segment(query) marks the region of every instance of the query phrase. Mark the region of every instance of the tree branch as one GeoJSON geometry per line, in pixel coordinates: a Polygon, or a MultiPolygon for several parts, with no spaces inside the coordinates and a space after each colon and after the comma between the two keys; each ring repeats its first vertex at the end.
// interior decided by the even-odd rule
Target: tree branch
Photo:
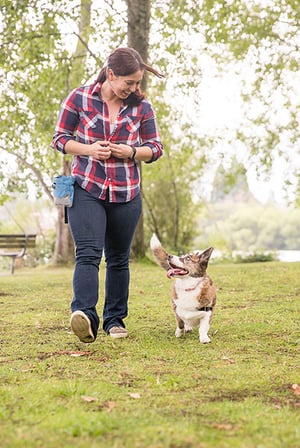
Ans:
{"type": "MultiPolygon", "coordinates": [[[[53,201],[53,196],[50,191],[50,190],[47,185],[43,179],[41,174],[39,170],[32,164],[28,162],[21,156],[17,153],[9,151],[9,155],[10,154],[17,158],[18,161],[27,168],[34,173],[34,174],[41,185],[43,190],[51,201],[53,201]]],[[[4,151],[8,151],[2,146],[0,146],[4,151]]]]}

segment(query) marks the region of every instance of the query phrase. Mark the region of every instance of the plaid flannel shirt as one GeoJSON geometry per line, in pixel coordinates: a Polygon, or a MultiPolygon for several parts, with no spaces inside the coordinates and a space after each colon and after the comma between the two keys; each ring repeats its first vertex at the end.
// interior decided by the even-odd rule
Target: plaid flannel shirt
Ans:
{"type": "MultiPolygon", "coordinates": [[[[132,107],[125,105],[121,108],[112,130],[111,130],[107,105],[101,98],[101,83],[81,87],[73,90],[62,103],[51,146],[64,154],[64,149],[66,142],[72,139],[85,144],[91,144],[98,140],[107,140],[117,143],[122,143],[137,147],[142,146],[150,147],[152,151],[152,158],[148,163],[156,161],[163,153],[163,148],[159,135],[153,108],[147,100],[143,100],[138,106],[132,107]]],[[[89,156],[74,156],[72,166],[72,174],[80,186],[88,191],[94,196],[100,199],[105,199],[108,190],[110,202],[127,202],[133,199],[140,191],[140,177],[139,166],[134,160],[112,157],[104,161],[95,159],[89,156]]]]}

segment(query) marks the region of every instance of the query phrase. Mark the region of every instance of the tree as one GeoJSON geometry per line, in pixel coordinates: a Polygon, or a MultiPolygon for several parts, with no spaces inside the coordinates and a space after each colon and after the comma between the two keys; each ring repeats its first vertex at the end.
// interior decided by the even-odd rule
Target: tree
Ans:
{"type": "MultiPolygon", "coordinates": [[[[128,46],[136,49],[140,54],[143,60],[146,62],[148,61],[149,33],[150,25],[150,0],[146,0],[142,2],[138,0],[126,0],[127,6],[127,16],[128,20],[127,33],[127,40],[128,46]]],[[[141,258],[145,256],[144,231],[144,221],[143,210],[137,226],[132,246],[132,254],[134,258],[141,258]]],[[[147,74],[145,74],[141,87],[143,91],[147,91],[147,74]]],[[[142,164],[139,163],[141,178],[142,182],[142,164]]]]}
{"type": "MultiPolygon", "coordinates": [[[[5,80],[1,87],[1,107],[3,111],[3,119],[0,125],[2,136],[3,149],[15,158],[14,167],[5,178],[4,186],[6,191],[18,192],[27,190],[29,184],[35,184],[37,188],[37,196],[44,194],[52,200],[52,178],[54,174],[61,172],[61,160],[58,154],[49,151],[49,146],[57,114],[52,111],[58,110],[60,99],[64,96],[66,89],[66,84],[71,68],[70,62],[67,51],[61,47],[58,38],[60,32],[57,22],[57,6],[55,2],[47,6],[43,5],[36,9],[31,2],[19,2],[15,4],[6,0],[1,8],[1,12],[5,19],[3,33],[3,49],[1,61],[1,72],[5,80]],[[13,127],[11,124],[13,116],[13,127]]],[[[68,253],[68,235],[62,225],[58,234],[56,255],[59,247],[62,255],[68,253]]],[[[63,213],[59,209],[59,216],[63,213]]]]}
{"type": "MultiPolygon", "coordinates": [[[[75,85],[85,82],[93,72],[94,67],[102,62],[89,48],[91,5],[91,0],[81,0],[80,9],[71,10],[67,8],[68,3],[53,1],[46,4],[33,2],[19,2],[15,4],[6,0],[1,6],[1,16],[5,18],[3,25],[2,41],[4,50],[1,54],[0,68],[4,81],[1,86],[1,98],[0,103],[4,114],[0,126],[2,137],[1,149],[16,159],[14,165],[7,175],[7,167],[3,158],[0,178],[2,182],[2,198],[8,197],[7,192],[27,191],[28,184],[35,184],[38,196],[44,194],[52,200],[52,179],[55,174],[69,173],[70,159],[62,159],[56,152],[48,150],[50,144],[60,102],[75,85]],[[66,44],[71,35],[77,39],[77,46],[74,51],[67,49],[66,44]],[[62,19],[71,21],[73,29],[66,31],[59,23],[62,19]],[[14,126],[10,126],[12,117],[14,118],[14,126]],[[76,21],[79,25],[77,30],[76,21]],[[90,63],[92,58],[94,64],[90,63]]],[[[67,262],[73,258],[73,247],[68,229],[64,224],[63,208],[58,208],[58,218],[54,261],[59,262],[67,262]]]]}
{"type": "MultiPolygon", "coordinates": [[[[70,70],[67,81],[68,89],[72,89],[81,84],[84,74],[84,67],[86,62],[88,50],[88,45],[90,33],[91,7],[91,0],[81,0],[77,46],[72,56],[70,70]]],[[[54,249],[53,262],[56,264],[69,262],[74,260],[73,241],[70,234],[69,227],[65,225],[65,211],[63,207],[58,206],[58,216],[56,230],[55,251],[54,249]]],[[[65,156],[62,160],[62,173],[65,175],[71,175],[71,165],[69,157],[65,156]]]]}
{"type": "Polygon", "coordinates": [[[1,85],[1,152],[13,156],[12,168],[8,174],[5,156],[0,159],[1,194],[11,191],[25,191],[29,184],[36,183],[38,193],[51,197],[52,176],[61,172],[61,157],[48,149],[61,100],[70,89],[76,61],[80,61],[74,42],[80,41],[86,62],[80,66],[82,84],[92,79],[107,55],[116,47],[128,42],[140,50],[146,60],[142,43],[148,48],[147,37],[150,25],[149,44],[151,60],[168,75],[164,86],[149,77],[147,91],[154,104],[165,145],[166,158],[143,172],[143,189],[145,210],[144,219],[146,233],[158,229],[164,238],[172,238],[172,245],[179,248],[187,244],[194,231],[192,212],[195,208],[191,198],[191,189],[195,195],[196,187],[203,182],[202,174],[212,166],[222,164],[228,171],[234,157],[247,168],[256,167],[258,171],[270,171],[277,157],[285,158],[291,165],[291,154],[299,148],[298,112],[292,85],[299,75],[299,13],[297,0],[276,0],[272,6],[262,2],[238,0],[232,2],[206,0],[200,8],[197,0],[151,2],[150,15],[148,2],[126,1],[102,2],[101,8],[92,8],[88,29],[90,38],[84,36],[79,27],[82,11],[75,3],[53,0],[46,3],[41,1],[2,1],[0,11],[2,32],[0,61],[1,85]],[[252,78],[244,77],[243,93],[247,110],[243,111],[246,118],[238,123],[235,130],[228,133],[226,128],[214,128],[211,133],[202,130],[199,121],[203,116],[201,99],[206,72],[205,63],[208,59],[214,62],[221,75],[228,70],[243,72],[246,63],[252,78]],[[276,108],[271,107],[271,98],[278,100],[276,108]],[[259,105],[259,113],[254,111],[253,104],[259,105]],[[284,126],[281,120],[285,109],[284,126]],[[224,151],[225,146],[235,151],[224,151]],[[133,36],[140,36],[134,43],[133,36]]]}
{"type": "Polygon", "coordinates": [[[299,220],[300,214],[300,209],[283,208],[270,204],[262,205],[252,199],[246,203],[229,195],[225,201],[224,200],[210,204],[200,218],[204,231],[201,237],[197,239],[197,247],[204,247],[208,244],[215,246],[218,250],[229,253],[233,251],[241,251],[246,252],[257,251],[297,250],[299,247],[300,239],[296,224],[299,220]]]}
{"type": "Polygon", "coordinates": [[[262,2],[238,0],[233,2],[213,1],[207,0],[203,5],[204,21],[210,20],[210,27],[206,27],[205,34],[207,43],[216,47],[216,57],[228,66],[226,61],[233,56],[235,69],[241,74],[242,83],[241,92],[244,102],[242,110],[244,117],[237,125],[236,129],[228,139],[228,145],[235,147],[235,153],[241,152],[243,163],[247,170],[252,170],[258,176],[269,177],[277,163],[287,164],[285,188],[293,187],[299,177],[299,166],[294,156],[295,152],[299,152],[299,98],[294,87],[300,82],[300,34],[299,29],[300,21],[299,0],[277,0],[273,2],[262,2]]]}

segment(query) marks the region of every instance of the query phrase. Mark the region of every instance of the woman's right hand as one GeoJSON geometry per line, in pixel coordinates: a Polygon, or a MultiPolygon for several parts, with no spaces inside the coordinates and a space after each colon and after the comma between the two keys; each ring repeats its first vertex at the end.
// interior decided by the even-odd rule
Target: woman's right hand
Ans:
{"type": "Polygon", "coordinates": [[[109,146],[109,141],[97,141],[91,144],[86,144],[78,142],[74,139],[67,141],[64,148],[66,153],[78,156],[87,156],[92,157],[98,160],[106,160],[111,157],[111,150],[109,146]]]}
{"type": "Polygon", "coordinates": [[[106,160],[111,157],[111,150],[108,145],[109,145],[109,141],[97,141],[90,145],[89,144],[89,148],[88,155],[98,160],[106,160]]]}

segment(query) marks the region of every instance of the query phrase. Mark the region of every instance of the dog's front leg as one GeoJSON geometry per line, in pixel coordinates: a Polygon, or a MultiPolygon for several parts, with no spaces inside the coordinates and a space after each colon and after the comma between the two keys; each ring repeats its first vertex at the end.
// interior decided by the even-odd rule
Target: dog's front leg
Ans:
{"type": "Polygon", "coordinates": [[[211,311],[207,311],[209,312],[205,312],[205,316],[200,320],[199,331],[199,339],[201,343],[209,343],[211,340],[208,335],[208,332],[210,327],[210,323],[211,311]]]}
{"type": "Polygon", "coordinates": [[[184,327],[185,333],[192,332],[193,330],[193,326],[190,325],[186,323],[185,322],[184,327]]]}
{"type": "MultiPolygon", "coordinates": [[[[177,326],[175,332],[175,336],[178,338],[184,335],[184,322],[177,313],[176,310],[177,308],[176,303],[174,298],[172,296],[171,301],[171,303],[172,309],[174,313],[176,321],[177,326]]],[[[176,298],[176,294],[175,292],[175,296],[176,298]]]]}
{"type": "Polygon", "coordinates": [[[178,338],[184,335],[185,330],[184,329],[184,323],[183,321],[178,315],[175,310],[175,315],[177,326],[175,332],[175,336],[178,338]]]}

